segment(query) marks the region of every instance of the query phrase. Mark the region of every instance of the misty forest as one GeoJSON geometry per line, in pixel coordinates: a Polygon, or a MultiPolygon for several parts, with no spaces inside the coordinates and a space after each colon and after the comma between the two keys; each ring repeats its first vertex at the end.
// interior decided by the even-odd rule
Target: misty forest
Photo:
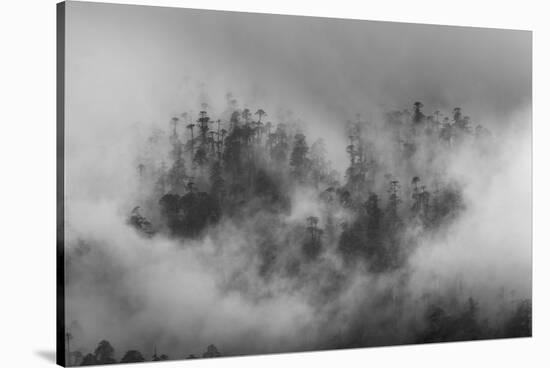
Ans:
{"type": "Polygon", "coordinates": [[[450,253],[476,258],[476,248],[466,246],[473,239],[455,230],[490,225],[468,221],[469,209],[484,200],[466,195],[469,175],[459,175],[456,164],[466,156],[477,162],[489,162],[501,152],[498,135],[478,123],[460,106],[448,111],[428,110],[420,101],[367,118],[359,115],[347,122],[335,122],[346,144],[347,165],[335,167],[326,151],[334,138],[306,129],[295,115],[244,107],[229,93],[223,111],[215,112],[205,103],[149,130],[138,143],[134,159],[125,164],[132,167],[133,179],[119,217],[123,234],[113,238],[125,246],[113,251],[107,241],[88,233],[72,237],[67,253],[68,312],[66,338],[68,365],[86,365],[270,353],[531,336],[531,294],[483,278],[469,277],[468,268],[456,269],[432,254],[447,253],[446,244],[451,237],[460,245],[450,253]]]}

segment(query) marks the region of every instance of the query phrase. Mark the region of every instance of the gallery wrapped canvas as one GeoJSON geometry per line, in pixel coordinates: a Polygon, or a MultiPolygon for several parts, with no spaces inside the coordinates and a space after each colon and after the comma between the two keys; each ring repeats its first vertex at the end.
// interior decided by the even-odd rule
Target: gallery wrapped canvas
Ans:
{"type": "Polygon", "coordinates": [[[58,364],[70,366],[220,357],[531,336],[531,31],[506,30],[96,3],[68,1],[58,5],[58,364]]]}

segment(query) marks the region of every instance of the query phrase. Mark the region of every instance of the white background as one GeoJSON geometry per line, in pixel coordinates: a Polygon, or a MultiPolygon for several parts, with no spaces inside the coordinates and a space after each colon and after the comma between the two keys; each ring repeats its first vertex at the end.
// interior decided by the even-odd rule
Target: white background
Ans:
{"type": "MultiPolygon", "coordinates": [[[[54,365],[55,354],[55,135],[55,0],[5,0],[0,3],[0,222],[0,320],[0,367],[44,367],[54,365]]],[[[534,125],[534,338],[526,339],[351,350],[332,352],[291,354],[163,363],[159,365],[144,364],[139,367],[216,367],[239,368],[292,366],[409,367],[516,367],[521,366],[540,367],[549,365],[550,333],[549,273],[550,259],[546,211],[550,191],[549,174],[549,116],[550,22],[543,1],[490,1],[470,0],[436,1],[420,0],[408,1],[380,0],[375,2],[343,0],[326,3],[310,0],[265,0],[139,1],[118,1],[127,3],[334,17],[533,30],[534,50],[534,125]]]]}

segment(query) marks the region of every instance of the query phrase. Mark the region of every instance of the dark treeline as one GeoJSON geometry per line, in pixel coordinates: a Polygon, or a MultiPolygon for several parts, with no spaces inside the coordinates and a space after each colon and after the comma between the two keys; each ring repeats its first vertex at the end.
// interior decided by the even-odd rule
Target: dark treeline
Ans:
{"type": "MultiPolygon", "coordinates": [[[[460,108],[455,108],[448,117],[439,111],[427,114],[420,102],[414,103],[411,110],[389,111],[377,122],[363,120],[359,116],[345,127],[348,163],[346,168],[334,168],[328,158],[325,141],[309,139],[299,125],[290,121],[274,122],[264,110],[237,109],[234,100],[220,119],[210,116],[206,107],[196,116],[186,113],[173,117],[166,130],[153,131],[140,155],[136,171],[141,191],[139,201],[129,215],[128,223],[145,237],[168,236],[185,244],[200,244],[199,240],[225,223],[233,224],[247,234],[255,261],[256,276],[267,284],[284,278],[321,310],[344,292],[351,278],[361,273],[380,278],[395,274],[397,280],[370,297],[368,305],[358,307],[354,321],[319,343],[319,348],[341,348],[406,343],[454,341],[531,335],[531,305],[529,300],[515,300],[496,325],[487,323],[475,298],[462,288],[459,279],[451,290],[436,290],[412,302],[407,295],[408,260],[422,239],[444,231],[466,210],[467,204],[463,197],[463,183],[447,175],[444,169],[462,147],[469,147],[483,152],[490,149],[494,139],[488,130],[465,116],[460,108]],[[299,222],[282,220],[293,213],[295,203],[312,194],[316,207],[299,222]],[[389,332],[382,338],[364,332],[373,327],[389,332]],[[405,321],[404,315],[414,314],[406,326],[392,328],[405,321]],[[370,313],[373,309],[390,313],[370,313]],[[158,152],[168,152],[163,158],[158,152]]],[[[112,346],[103,340],[94,352],[74,359],[84,364],[114,363],[112,346]]],[[[128,351],[120,362],[144,361],[142,354],[137,351],[128,351]]],[[[225,287],[247,293],[247,289],[236,282],[228,282],[225,287]]],[[[211,346],[203,356],[218,356],[217,348],[211,346]]],[[[163,360],[154,353],[153,360],[163,360]]]]}
{"type": "MultiPolygon", "coordinates": [[[[68,349],[67,354],[67,365],[74,366],[85,366],[122,363],[136,363],[150,361],[165,361],[171,359],[165,354],[158,355],[156,347],[150,359],[146,359],[140,351],[136,350],[127,350],[118,362],[115,358],[115,349],[108,340],[101,340],[95,350],[91,353],[84,354],[79,351],[72,352],[68,349]]],[[[199,357],[206,358],[222,357],[215,345],[209,345],[204,353],[199,357]]],[[[197,359],[198,357],[190,353],[185,359],[197,359]]],[[[66,338],[69,343],[72,338],[69,332],[66,337],[66,338]]]]}

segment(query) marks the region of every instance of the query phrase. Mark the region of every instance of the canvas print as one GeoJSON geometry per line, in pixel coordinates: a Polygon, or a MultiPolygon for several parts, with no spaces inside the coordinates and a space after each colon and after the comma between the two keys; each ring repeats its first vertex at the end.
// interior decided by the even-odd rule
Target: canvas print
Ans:
{"type": "Polygon", "coordinates": [[[398,23],[69,1],[58,5],[58,364],[69,366],[219,357],[523,337],[531,337],[531,37],[530,31],[398,23]]]}

